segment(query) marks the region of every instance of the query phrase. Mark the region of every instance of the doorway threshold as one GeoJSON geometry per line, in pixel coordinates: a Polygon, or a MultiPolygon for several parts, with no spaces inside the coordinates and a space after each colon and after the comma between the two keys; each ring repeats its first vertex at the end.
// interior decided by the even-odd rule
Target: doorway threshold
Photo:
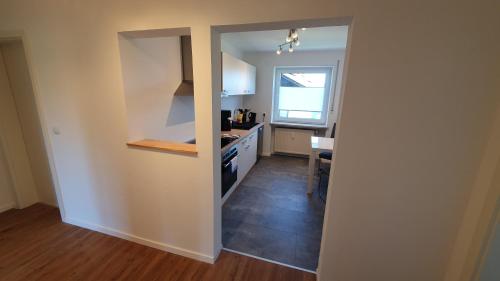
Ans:
{"type": "Polygon", "coordinates": [[[318,274],[316,273],[318,272],[295,266],[280,262],[268,259],[253,255],[238,251],[223,247],[222,250],[223,250],[234,253],[253,258],[267,262],[271,263],[276,264],[290,268],[314,274],[318,274]]]}

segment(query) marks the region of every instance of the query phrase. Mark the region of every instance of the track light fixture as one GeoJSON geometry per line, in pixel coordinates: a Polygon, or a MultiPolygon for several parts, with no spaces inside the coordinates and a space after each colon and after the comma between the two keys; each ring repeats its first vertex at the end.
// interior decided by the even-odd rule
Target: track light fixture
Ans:
{"type": "MultiPolygon", "coordinates": [[[[279,45],[278,44],[278,48],[276,52],[279,56],[282,53],[284,45],[286,47],[288,44],[288,49],[289,53],[293,52],[294,50],[294,46],[299,46],[300,44],[298,30],[296,29],[290,29],[286,38],[285,37],[285,42],[279,45]]],[[[302,30],[305,30],[305,28],[302,28],[302,30]]]]}

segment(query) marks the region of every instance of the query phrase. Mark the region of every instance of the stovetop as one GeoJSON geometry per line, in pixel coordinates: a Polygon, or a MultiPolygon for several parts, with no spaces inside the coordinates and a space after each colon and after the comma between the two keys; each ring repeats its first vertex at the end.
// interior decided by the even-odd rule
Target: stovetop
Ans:
{"type": "Polygon", "coordinates": [[[241,136],[235,135],[233,135],[225,134],[221,136],[221,148],[227,145],[240,137],[241,136]]]}
{"type": "Polygon", "coordinates": [[[260,123],[257,122],[253,122],[239,123],[233,122],[231,126],[234,130],[235,129],[249,130],[260,123]]]}

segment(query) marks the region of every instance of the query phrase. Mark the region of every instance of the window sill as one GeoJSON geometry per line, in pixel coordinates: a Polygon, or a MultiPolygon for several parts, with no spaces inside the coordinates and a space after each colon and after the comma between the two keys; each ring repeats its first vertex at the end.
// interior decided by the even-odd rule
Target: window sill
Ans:
{"type": "Polygon", "coordinates": [[[145,140],[127,142],[127,146],[135,148],[139,148],[153,150],[157,151],[170,152],[189,155],[192,156],[197,156],[196,144],[183,143],[173,142],[159,140],[143,139],[145,140]]]}
{"type": "Polygon", "coordinates": [[[275,122],[270,122],[271,126],[278,127],[296,128],[307,129],[313,129],[324,130],[328,129],[328,126],[327,125],[323,125],[303,124],[295,123],[275,122]]]}

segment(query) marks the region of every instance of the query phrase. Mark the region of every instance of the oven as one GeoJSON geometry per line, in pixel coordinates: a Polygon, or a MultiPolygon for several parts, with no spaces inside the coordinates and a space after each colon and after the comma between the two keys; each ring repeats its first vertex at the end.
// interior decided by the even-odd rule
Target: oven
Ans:
{"type": "Polygon", "coordinates": [[[238,160],[238,145],[234,145],[227,151],[222,155],[222,161],[221,174],[222,172],[221,180],[222,184],[221,191],[221,197],[223,197],[237,180],[238,160]]]}

